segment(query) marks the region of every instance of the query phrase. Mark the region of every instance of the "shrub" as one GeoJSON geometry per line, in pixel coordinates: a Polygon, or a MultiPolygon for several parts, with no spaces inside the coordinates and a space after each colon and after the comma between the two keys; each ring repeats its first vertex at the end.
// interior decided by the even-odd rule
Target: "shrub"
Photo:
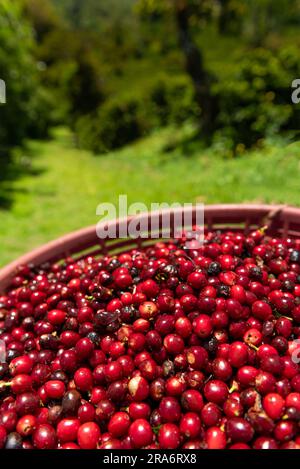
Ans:
{"type": "Polygon", "coordinates": [[[121,147],[137,139],[155,129],[170,124],[179,124],[196,115],[196,108],[194,104],[192,87],[185,77],[170,79],[161,77],[148,87],[143,88],[135,98],[128,96],[117,99],[109,99],[102,105],[96,113],[91,113],[78,119],[75,128],[78,144],[82,147],[100,153],[121,147]]]}
{"type": "Polygon", "coordinates": [[[106,102],[99,108],[98,112],[84,116],[78,119],[75,128],[78,144],[80,147],[88,149],[96,153],[104,153],[113,149],[121,147],[141,137],[148,129],[147,123],[143,116],[142,108],[138,101],[131,99],[121,102],[111,100],[106,102]]]}
{"type": "Polygon", "coordinates": [[[242,145],[248,147],[254,145],[260,140],[274,135],[279,132],[298,128],[300,121],[299,107],[291,102],[291,82],[300,75],[300,54],[296,47],[281,49],[275,53],[265,49],[256,49],[249,53],[240,63],[239,70],[231,80],[219,82],[213,88],[218,100],[220,112],[218,118],[218,128],[214,137],[215,141],[225,140],[231,148],[242,145]]]}
{"type": "Polygon", "coordinates": [[[179,124],[190,118],[197,117],[197,107],[195,103],[193,88],[188,77],[181,76],[179,77],[171,78],[165,77],[159,78],[150,91],[149,98],[150,112],[156,117],[158,125],[161,126],[169,124],[179,124]]]}
{"type": "Polygon", "coordinates": [[[32,57],[32,52],[34,45],[30,27],[23,18],[21,4],[11,0],[0,0],[0,68],[1,78],[6,82],[7,94],[7,104],[1,106],[0,133],[0,149],[5,151],[11,147],[22,143],[23,139],[34,135],[38,137],[45,136],[49,123],[49,97],[45,90],[40,89],[38,66],[32,57]]]}
{"type": "Polygon", "coordinates": [[[102,67],[98,50],[99,45],[90,34],[78,31],[66,30],[62,28],[57,28],[48,33],[38,48],[37,53],[40,60],[46,64],[46,68],[42,78],[44,82],[57,96],[56,108],[58,109],[63,119],[73,125],[74,120],[83,115],[91,113],[95,111],[103,101],[105,93],[102,76],[102,67]]]}

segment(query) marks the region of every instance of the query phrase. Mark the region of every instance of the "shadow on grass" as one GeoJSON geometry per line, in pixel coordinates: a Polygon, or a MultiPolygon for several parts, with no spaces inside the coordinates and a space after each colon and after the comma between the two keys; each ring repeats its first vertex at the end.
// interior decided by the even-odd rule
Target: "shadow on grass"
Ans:
{"type": "Polygon", "coordinates": [[[32,161],[37,152],[29,145],[25,145],[22,149],[6,150],[0,150],[0,210],[9,210],[13,203],[16,193],[25,193],[27,189],[22,189],[15,186],[15,182],[19,179],[25,176],[38,176],[44,172],[44,170],[39,168],[33,168],[32,161]]]}

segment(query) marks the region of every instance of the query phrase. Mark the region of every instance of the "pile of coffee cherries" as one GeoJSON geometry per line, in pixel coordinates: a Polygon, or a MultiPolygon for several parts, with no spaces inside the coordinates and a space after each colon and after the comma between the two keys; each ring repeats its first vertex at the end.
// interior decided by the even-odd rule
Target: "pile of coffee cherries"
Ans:
{"type": "Polygon", "coordinates": [[[0,448],[47,449],[241,449],[300,449],[300,283],[300,240],[270,238],[260,229],[247,235],[241,232],[207,232],[203,245],[197,249],[187,249],[183,239],[158,244],[111,257],[75,259],[67,258],[64,262],[38,267],[20,266],[6,294],[0,297],[0,347],[6,348],[6,358],[0,365],[0,448]]]}

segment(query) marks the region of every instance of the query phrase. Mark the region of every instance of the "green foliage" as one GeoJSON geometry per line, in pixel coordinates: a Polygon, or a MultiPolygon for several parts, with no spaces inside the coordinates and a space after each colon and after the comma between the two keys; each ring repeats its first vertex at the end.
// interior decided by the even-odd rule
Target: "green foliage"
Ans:
{"type": "Polygon", "coordinates": [[[261,139],[275,135],[280,132],[299,128],[300,122],[300,107],[291,102],[291,84],[294,78],[300,75],[300,54],[296,46],[282,49],[275,53],[265,49],[256,49],[250,52],[241,60],[238,72],[230,79],[216,84],[214,90],[219,102],[220,112],[218,122],[220,130],[215,133],[215,140],[225,139],[229,148],[234,148],[238,145],[240,149],[254,145],[261,139]]]}
{"type": "Polygon", "coordinates": [[[54,29],[63,27],[64,23],[64,19],[59,15],[51,0],[23,0],[24,6],[24,11],[26,15],[31,23],[34,29],[37,41],[41,41],[49,33],[54,29]]]}
{"type": "MultiPolygon", "coordinates": [[[[213,94],[217,99],[219,110],[213,141],[224,153],[232,154],[244,152],[245,148],[260,144],[262,140],[281,133],[291,133],[300,127],[300,107],[291,102],[291,82],[300,75],[300,54],[297,48],[290,46],[274,51],[260,48],[251,50],[240,59],[234,73],[213,84],[213,94]]],[[[131,142],[155,129],[172,124],[179,125],[188,120],[199,120],[198,109],[195,103],[192,84],[187,76],[170,77],[162,73],[148,86],[140,87],[134,95],[110,98],[96,113],[92,113],[77,120],[76,131],[79,143],[82,148],[87,148],[97,153],[103,153],[131,142]]]]}
{"type": "Polygon", "coordinates": [[[76,52],[74,72],[70,77],[68,87],[69,91],[68,95],[71,103],[71,111],[74,116],[84,114],[92,111],[96,109],[98,105],[104,100],[103,84],[101,78],[101,66],[92,50],[85,46],[85,43],[83,43],[76,52]]]}
{"type": "Polygon", "coordinates": [[[1,106],[0,136],[2,147],[20,143],[26,136],[45,136],[50,123],[63,123],[75,130],[80,146],[102,153],[129,143],[154,130],[171,124],[179,125],[189,120],[200,122],[199,108],[195,103],[194,87],[184,67],[185,56],[179,46],[175,6],[181,3],[189,5],[190,33],[204,56],[204,65],[212,75],[221,77],[212,87],[219,104],[219,111],[214,139],[219,144],[240,151],[271,135],[299,126],[298,106],[292,105],[290,99],[292,80],[300,75],[299,48],[283,49],[275,53],[265,49],[248,50],[249,41],[259,43],[271,32],[268,43],[277,48],[281,40],[280,31],[285,25],[293,23],[299,12],[300,0],[176,0],[106,0],[0,0],[0,77],[6,80],[9,105],[1,106]],[[236,49],[247,52],[241,60],[235,60],[236,49]],[[239,34],[239,45],[235,37],[233,33],[239,34]]]}
{"type": "Polygon", "coordinates": [[[98,153],[103,153],[130,143],[153,130],[171,124],[181,124],[187,120],[197,116],[197,107],[194,102],[193,89],[187,77],[175,77],[171,79],[162,75],[150,86],[138,91],[135,97],[126,96],[121,99],[109,99],[99,108],[98,112],[83,116],[77,120],[75,129],[79,146],[98,153]]]}
{"type": "Polygon", "coordinates": [[[170,124],[181,124],[185,121],[192,118],[198,117],[198,107],[195,102],[193,88],[188,77],[183,76],[170,78],[166,77],[158,79],[150,91],[149,98],[149,113],[153,115],[153,119],[156,119],[157,126],[164,126],[170,124]]]}
{"type": "Polygon", "coordinates": [[[46,66],[43,75],[43,82],[52,90],[52,94],[58,98],[56,100],[58,113],[64,121],[72,124],[79,116],[94,111],[103,100],[104,94],[102,74],[102,67],[98,52],[99,48],[99,44],[93,35],[89,33],[85,34],[79,31],[67,30],[63,28],[55,28],[46,36],[40,45],[36,53],[38,57],[46,66]]]}
{"type": "Polygon", "coordinates": [[[69,23],[77,29],[91,29],[97,31],[105,28],[107,24],[111,23],[111,21],[126,20],[131,13],[133,5],[135,4],[136,0],[53,0],[53,3],[63,15],[68,19],[69,23]]]}
{"type": "Polygon", "coordinates": [[[238,2],[235,0],[236,3],[244,3],[241,13],[240,21],[243,25],[244,33],[254,45],[262,45],[268,34],[279,30],[286,25],[295,21],[295,17],[299,19],[300,8],[300,4],[299,0],[248,0],[245,2],[238,2]]]}
{"type": "Polygon", "coordinates": [[[112,149],[121,147],[135,140],[143,135],[147,130],[147,123],[143,115],[141,105],[137,100],[131,99],[120,102],[112,100],[107,102],[101,107],[97,113],[81,117],[77,122],[76,127],[76,133],[79,146],[93,151],[97,153],[104,153],[112,149]]]}
{"type": "Polygon", "coordinates": [[[197,15],[203,17],[203,15],[207,17],[211,16],[218,6],[218,2],[210,0],[184,0],[184,2],[181,0],[138,0],[135,6],[135,11],[140,15],[144,17],[148,16],[152,17],[159,16],[172,12],[175,3],[186,3],[190,10],[192,15],[197,15]]]}
{"type": "Polygon", "coordinates": [[[49,122],[49,96],[45,90],[40,88],[38,67],[32,56],[34,44],[30,27],[22,16],[22,6],[19,1],[7,0],[0,0],[0,77],[6,82],[7,96],[7,104],[0,107],[0,149],[6,149],[12,145],[19,145],[26,136],[44,136],[47,130],[49,122]]]}

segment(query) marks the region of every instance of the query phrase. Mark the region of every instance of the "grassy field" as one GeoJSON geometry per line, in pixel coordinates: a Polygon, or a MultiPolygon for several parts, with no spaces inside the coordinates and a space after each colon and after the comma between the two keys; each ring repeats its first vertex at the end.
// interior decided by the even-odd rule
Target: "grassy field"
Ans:
{"type": "Polygon", "coordinates": [[[18,178],[4,184],[6,203],[5,207],[0,205],[0,265],[7,263],[23,253],[66,232],[97,222],[96,207],[101,202],[117,202],[119,194],[128,194],[129,203],[139,201],[148,205],[152,202],[192,202],[217,203],[250,201],[287,203],[299,205],[300,143],[286,144],[278,142],[267,146],[263,150],[250,152],[236,159],[224,159],[211,149],[191,152],[180,143],[180,135],[173,129],[163,130],[120,151],[101,156],[97,156],[74,148],[71,134],[62,129],[56,131],[52,140],[48,142],[30,142],[26,152],[16,154],[15,166],[20,169],[18,178]],[[179,144],[173,146],[177,149],[170,151],[176,137],[179,144]]]}

